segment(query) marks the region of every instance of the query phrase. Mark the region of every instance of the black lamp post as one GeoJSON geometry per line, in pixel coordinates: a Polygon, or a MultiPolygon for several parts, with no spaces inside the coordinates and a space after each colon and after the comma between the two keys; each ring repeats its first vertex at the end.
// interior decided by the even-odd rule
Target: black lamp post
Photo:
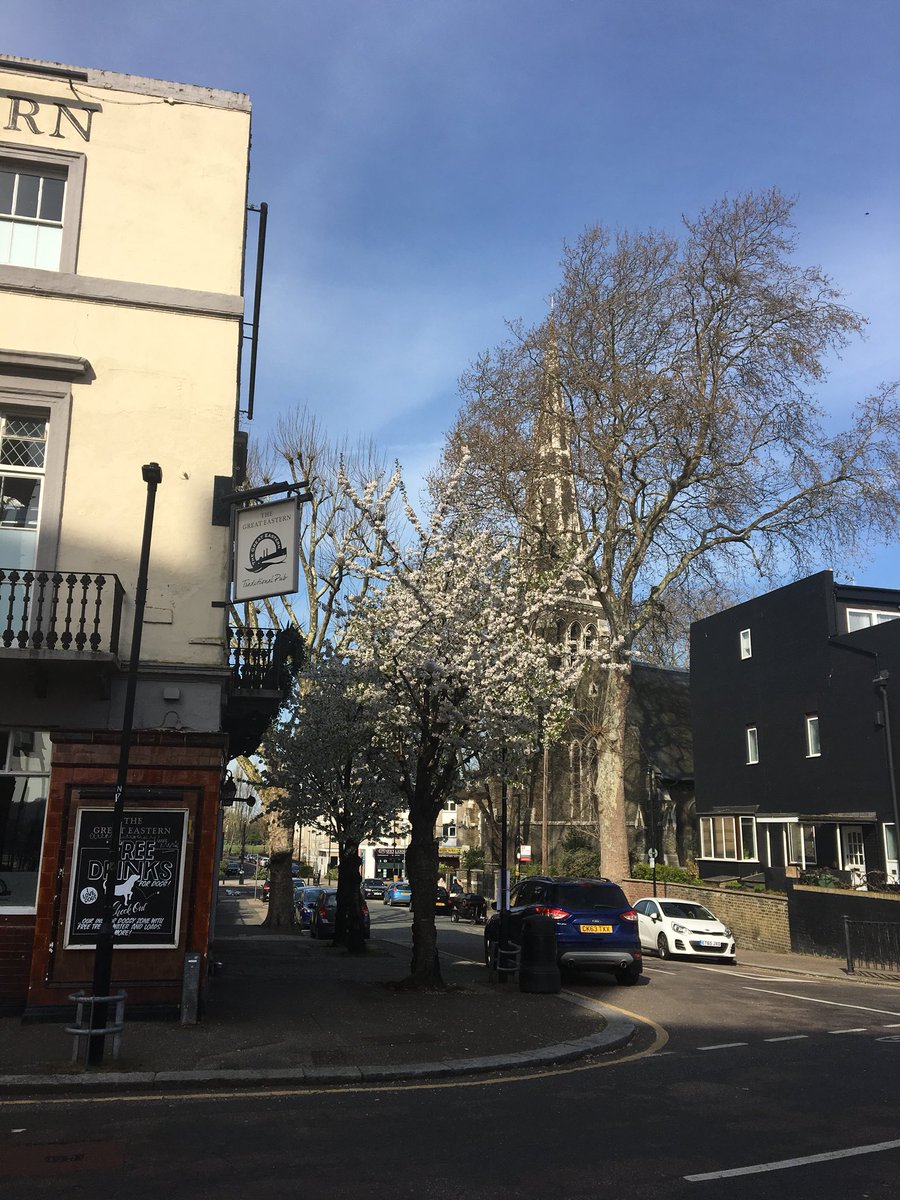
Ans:
{"type": "MultiPolygon", "coordinates": [[[[120,856],[120,842],[140,657],[143,618],[146,601],[150,548],[157,486],[162,482],[162,470],[156,462],[142,466],[142,476],[147,488],[143,534],[135,596],[135,612],[121,734],[120,751],[109,842],[108,867],[104,882],[104,898],[101,922],[96,944],[92,990],[95,1001],[92,1007],[91,1030],[102,1030],[106,1025],[111,982],[114,941],[114,904],[120,856]]],[[[90,1036],[88,1061],[92,1066],[103,1062],[105,1038],[99,1033],[90,1036]]]]}
{"type": "Polygon", "coordinates": [[[500,856],[500,880],[499,934],[498,957],[498,979],[501,984],[506,982],[508,973],[507,966],[509,918],[508,892],[508,786],[506,764],[506,749],[504,745],[501,757],[502,764],[501,787],[500,856]]]}

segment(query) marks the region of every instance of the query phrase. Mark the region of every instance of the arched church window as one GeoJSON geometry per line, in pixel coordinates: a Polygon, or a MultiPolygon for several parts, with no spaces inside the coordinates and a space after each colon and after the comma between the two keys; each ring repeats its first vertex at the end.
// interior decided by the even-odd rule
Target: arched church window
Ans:
{"type": "Polygon", "coordinates": [[[568,650],[570,662],[574,662],[581,652],[582,636],[582,628],[579,622],[573,622],[569,627],[567,635],[568,650]]]}
{"type": "Polygon", "coordinates": [[[583,644],[585,651],[590,652],[595,648],[597,640],[597,632],[596,628],[592,623],[585,627],[584,631],[583,644]]]}

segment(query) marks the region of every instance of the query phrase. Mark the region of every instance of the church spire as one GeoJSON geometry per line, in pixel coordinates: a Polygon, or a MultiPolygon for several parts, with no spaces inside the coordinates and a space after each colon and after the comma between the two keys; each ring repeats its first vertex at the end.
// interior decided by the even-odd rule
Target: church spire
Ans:
{"type": "Polygon", "coordinates": [[[559,353],[553,310],[551,306],[539,410],[533,433],[533,457],[532,476],[526,493],[526,547],[538,567],[547,569],[581,551],[585,545],[585,536],[576,500],[571,447],[571,419],[560,378],[559,353]]]}

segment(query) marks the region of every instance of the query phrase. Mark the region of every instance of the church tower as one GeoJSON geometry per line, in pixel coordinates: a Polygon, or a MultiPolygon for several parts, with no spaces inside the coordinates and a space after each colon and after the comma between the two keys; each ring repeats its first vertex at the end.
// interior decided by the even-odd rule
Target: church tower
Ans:
{"type": "MultiPolygon", "coordinates": [[[[552,314],[549,323],[539,410],[533,432],[532,474],[526,489],[523,551],[541,575],[556,570],[565,562],[575,560],[586,551],[587,541],[579,509],[573,465],[573,421],[560,377],[559,352],[552,314]]],[[[547,620],[548,638],[572,655],[594,648],[606,629],[601,606],[586,580],[584,586],[572,585],[569,598],[560,603],[547,620]]]]}

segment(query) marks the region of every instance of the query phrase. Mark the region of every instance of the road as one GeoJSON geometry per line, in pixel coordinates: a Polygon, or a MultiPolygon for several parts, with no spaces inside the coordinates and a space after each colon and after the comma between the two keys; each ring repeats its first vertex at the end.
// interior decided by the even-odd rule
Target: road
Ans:
{"type": "MultiPolygon", "coordinates": [[[[616,1060],[505,1081],[332,1091],[289,1090],[256,1094],[0,1104],[0,1185],[11,1200],[105,1196],[125,1200],[176,1200],[232,1194],[237,1186],[276,1198],[462,1197],[466,1200],[535,1197],[721,1200],[893,1198],[900,1194],[900,1105],[896,1083],[900,1069],[900,989],[697,963],[648,960],[643,984],[623,989],[600,974],[565,986],[576,995],[626,1010],[647,1022],[636,1045],[616,1060]],[[26,1140],[55,1143],[59,1163],[39,1166],[16,1146],[26,1140]]],[[[480,957],[482,929],[440,921],[440,946],[455,957],[480,957]]],[[[370,904],[375,935],[408,942],[409,915],[370,904]]]]}

